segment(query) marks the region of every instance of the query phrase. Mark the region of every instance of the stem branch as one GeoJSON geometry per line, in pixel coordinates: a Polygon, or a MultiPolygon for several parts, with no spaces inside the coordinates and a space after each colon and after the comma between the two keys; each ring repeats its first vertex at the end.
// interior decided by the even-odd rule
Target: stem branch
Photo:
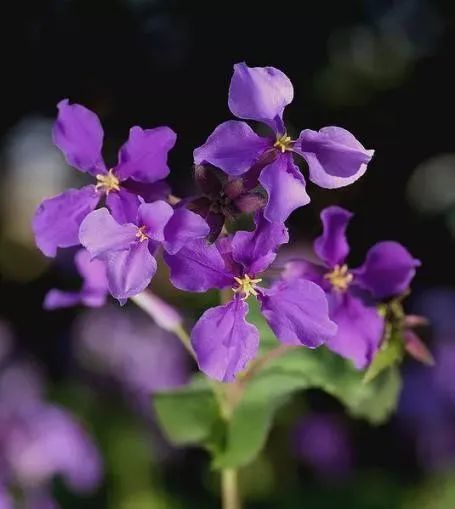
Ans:
{"type": "Polygon", "coordinates": [[[237,470],[233,469],[223,469],[221,474],[222,492],[222,509],[241,509],[241,505],[239,493],[238,479],[238,475],[237,470]]]}

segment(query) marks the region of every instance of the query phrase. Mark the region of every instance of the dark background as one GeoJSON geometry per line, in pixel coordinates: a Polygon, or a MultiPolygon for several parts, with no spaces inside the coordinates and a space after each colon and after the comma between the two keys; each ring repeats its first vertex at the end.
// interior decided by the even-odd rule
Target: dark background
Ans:
{"type": "MultiPolygon", "coordinates": [[[[80,309],[49,314],[40,310],[44,293],[53,286],[78,284],[72,275],[61,276],[65,258],[55,265],[46,265],[27,232],[15,236],[17,215],[23,206],[33,207],[46,195],[41,191],[26,199],[36,203],[11,203],[10,188],[13,184],[10,148],[18,124],[42,117],[51,121],[56,115],[56,103],[63,97],[85,105],[100,114],[106,135],[106,154],[112,161],[130,126],[151,127],[165,123],[178,133],[178,142],[170,157],[172,187],[176,195],[188,195],[192,185],[192,150],[201,144],[217,124],[228,119],[227,92],[233,64],[244,60],[251,66],[272,65],[284,71],[294,83],[295,97],[284,118],[294,131],[339,124],[354,133],[365,146],[377,150],[366,176],[347,189],[328,191],[308,184],[313,203],[293,215],[290,222],[293,239],[311,239],[319,230],[318,213],[325,205],[338,203],[357,213],[350,230],[353,264],[360,262],[368,247],[379,240],[400,240],[423,264],[412,286],[417,294],[435,286],[455,286],[453,213],[455,198],[429,210],[418,205],[438,193],[430,186],[421,187],[421,196],[408,184],[417,167],[436,157],[455,152],[455,89],[454,56],[455,29],[452,2],[396,0],[289,2],[117,0],[30,1],[5,1],[1,8],[0,166],[2,202],[0,260],[0,317],[12,326],[18,341],[18,349],[35,355],[45,366],[54,384],[64,384],[73,363],[67,336],[70,324],[80,309]]],[[[402,480],[410,485],[423,477],[411,440],[398,436],[394,425],[371,431],[365,424],[353,423],[361,467],[359,475],[368,476],[371,468],[385,471],[381,481],[397,490],[402,480]]],[[[188,455],[167,472],[169,486],[183,493],[200,493],[203,483],[196,470],[206,459],[197,453],[188,455]],[[193,470],[180,482],[182,469],[193,470]]],[[[362,495],[356,502],[347,483],[349,507],[398,507],[399,494],[380,506],[375,495],[362,495]]],[[[449,192],[454,187],[455,159],[444,165],[447,182],[438,188],[449,192]]],[[[34,173],[20,183],[33,189],[41,175],[34,173]]],[[[301,481],[297,476],[284,483],[292,494],[301,481]]],[[[333,500],[319,503],[315,501],[301,507],[332,507],[333,500]]],[[[318,492],[317,482],[306,486],[307,493],[318,492]]]]}

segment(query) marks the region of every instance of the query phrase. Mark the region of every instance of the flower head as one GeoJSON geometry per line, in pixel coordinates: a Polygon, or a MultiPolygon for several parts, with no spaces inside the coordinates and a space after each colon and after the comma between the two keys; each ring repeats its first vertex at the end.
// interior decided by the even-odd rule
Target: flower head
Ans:
{"type": "Polygon", "coordinates": [[[317,265],[305,260],[295,260],[288,263],[284,275],[285,279],[300,277],[309,279],[320,285],[325,291],[329,300],[331,318],[338,324],[338,333],[326,343],[328,347],[343,356],[352,360],[358,368],[363,368],[370,363],[382,340],[384,329],[384,320],[375,307],[374,300],[388,298],[402,294],[408,287],[420,262],[412,257],[406,249],[397,242],[387,241],[375,244],[368,252],[364,264],[356,269],[350,269],[345,262],[349,252],[349,245],[346,238],[346,229],[353,215],[341,207],[332,206],[322,210],[323,234],[314,241],[314,249],[322,265],[317,265]],[[373,302],[367,302],[360,296],[361,291],[368,293],[373,302]]]}
{"type": "Polygon", "coordinates": [[[308,203],[310,199],[306,192],[304,179],[299,169],[294,162],[293,154],[301,155],[308,164],[311,181],[324,188],[337,188],[351,184],[364,174],[374,151],[365,149],[352,134],[341,128],[332,126],[323,128],[319,131],[304,130],[295,141],[287,133],[283,120],[284,108],[292,102],[294,92],[292,84],[284,73],[272,67],[249,67],[244,63],[239,63],[234,66],[234,73],[230,84],[228,105],[231,111],[237,118],[253,120],[267,125],[273,133],[267,137],[258,136],[244,121],[231,120],[220,124],[209,137],[204,145],[194,151],[195,164],[211,163],[231,176],[241,176],[254,165],[264,159],[272,159],[263,169],[258,180],[268,194],[268,201],[264,213],[267,220],[274,222],[283,222],[293,210],[308,203]]]}
{"type": "Polygon", "coordinates": [[[269,289],[260,286],[263,280],[261,276],[275,259],[278,247],[288,241],[288,231],[283,225],[270,223],[261,215],[257,215],[255,231],[239,231],[231,236],[219,239],[216,244],[208,245],[202,240],[189,244],[174,255],[164,254],[171,271],[171,280],[177,288],[190,291],[205,291],[211,288],[233,288],[231,300],[225,304],[207,310],[200,318],[192,330],[191,339],[201,370],[213,378],[227,382],[232,380],[256,355],[259,342],[259,331],[245,320],[248,310],[248,298],[258,298],[262,313],[280,341],[293,345],[302,345],[312,348],[319,346],[335,334],[337,326],[328,318],[328,304],[323,292],[314,282],[299,280],[283,281],[269,289]]]}
{"type": "Polygon", "coordinates": [[[106,268],[108,289],[113,296],[122,301],[143,291],[149,284],[156,271],[157,263],[154,254],[160,244],[170,253],[177,253],[189,239],[200,238],[207,236],[209,229],[204,220],[189,210],[181,208],[175,210],[167,203],[163,201],[157,201],[152,203],[142,203],[137,210],[134,221],[124,224],[118,223],[106,208],[102,208],[89,214],[82,223],[80,229],[80,241],[92,257],[104,261],[106,268]]]}
{"type": "Polygon", "coordinates": [[[160,127],[144,130],[137,126],[131,128],[127,142],[120,148],[117,165],[108,169],[101,154],[104,134],[101,124],[96,114],[79,104],[70,104],[66,98],[58,104],[59,114],[53,130],[53,139],[55,144],[64,154],[68,164],[82,172],[90,174],[95,179],[95,183],[78,189],[70,189],[57,196],[44,200],[37,209],[33,221],[33,228],[37,245],[46,256],[55,256],[58,247],[69,247],[79,244],[78,235],[80,224],[87,215],[96,208],[101,199],[105,196],[106,204],[117,221],[124,223],[129,221],[134,215],[140,202],[138,196],[145,198],[155,190],[162,193],[165,189],[160,181],[168,176],[167,153],[175,145],[176,135],[169,127],[160,127]]]}

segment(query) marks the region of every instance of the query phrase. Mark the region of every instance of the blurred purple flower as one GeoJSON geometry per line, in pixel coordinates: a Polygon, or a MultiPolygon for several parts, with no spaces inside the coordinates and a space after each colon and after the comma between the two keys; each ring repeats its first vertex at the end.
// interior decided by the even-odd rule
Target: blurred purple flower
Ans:
{"type": "Polygon", "coordinates": [[[37,371],[28,364],[20,364],[16,362],[0,372],[0,484],[18,486],[23,492],[26,499],[26,507],[53,507],[51,498],[45,496],[50,483],[55,476],[61,476],[72,490],[83,492],[96,488],[101,478],[102,472],[101,459],[95,446],[81,426],[68,411],[44,401],[42,381],[37,371]]]}
{"type": "Polygon", "coordinates": [[[108,307],[101,310],[89,311],[82,315],[75,330],[75,340],[84,363],[92,366],[122,383],[127,389],[140,398],[148,399],[149,395],[155,392],[179,387],[188,381],[189,371],[186,353],[176,337],[162,330],[152,323],[148,317],[138,310],[122,309],[108,307]]]}
{"type": "Polygon", "coordinates": [[[292,345],[303,345],[313,349],[326,341],[336,332],[336,326],[328,317],[328,305],[323,291],[314,283],[300,279],[283,281],[269,289],[258,286],[262,280],[258,276],[268,268],[275,258],[278,247],[288,241],[288,231],[282,224],[270,223],[258,213],[255,231],[238,231],[234,235],[219,239],[216,244],[207,245],[205,241],[195,241],[172,256],[165,254],[165,259],[171,269],[170,279],[176,287],[187,291],[200,292],[213,288],[233,288],[233,298],[224,305],[211,308],[204,312],[192,330],[191,339],[200,369],[209,376],[228,383],[255,357],[259,344],[259,334],[257,328],[245,321],[248,310],[247,298],[252,294],[259,300],[262,313],[280,341],[292,345]]]}
{"type": "Polygon", "coordinates": [[[314,241],[314,249],[323,265],[317,265],[306,260],[296,260],[288,262],[283,276],[285,280],[304,278],[315,282],[325,290],[329,301],[330,315],[338,326],[338,333],[326,343],[329,349],[353,361],[357,368],[362,369],[370,363],[379,346],[383,335],[384,321],[374,306],[366,304],[359,296],[359,289],[368,292],[375,300],[401,295],[408,287],[420,262],[412,257],[406,249],[398,243],[390,241],[380,242],[371,247],[362,266],[351,271],[345,263],[350,250],[345,231],[353,214],[341,207],[333,206],[322,210],[323,234],[314,241]]]}
{"type": "Polygon", "coordinates": [[[347,475],[352,468],[353,452],[351,444],[345,427],[342,421],[337,417],[333,415],[315,414],[310,414],[299,421],[293,433],[293,449],[298,457],[304,461],[320,475],[324,477],[341,477],[347,475]]]}
{"type": "Polygon", "coordinates": [[[424,312],[429,318],[435,340],[434,353],[435,360],[434,367],[412,366],[405,374],[403,390],[399,408],[399,415],[404,425],[408,427],[417,444],[417,450],[421,464],[425,468],[440,470],[455,468],[455,378],[453,374],[455,365],[455,316],[453,312],[455,301],[455,291],[447,289],[433,289],[418,296],[414,309],[419,313],[424,312]]]}
{"type": "Polygon", "coordinates": [[[299,169],[294,162],[293,153],[300,155],[305,159],[309,167],[310,179],[319,186],[326,188],[338,188],[352,183],[365,173],[374,151],[365,149],[350,132],[338,127],[325,127],[319,131],[303,130],[298,139],[293,141],[287,133],[283,121],[284,108],[292,102],[294,93],[292,83],[284,73],[272,67],[249,67],[244,63],[234,64],[234,72],[230,85],[228,102],[230,110],[237,118],[253,120],[267,125],[273,132],[272,136],[264,137],[258,136],[244,121],[232,120],[220,124],[209,137],[204,145],[194,150],[194,160],[197,165],[207,162],[221,169],[231,176],[238,176],[243,174],[264,157],[268,159],[272,153],[273,160],[264,167],[259,177],[259,181],[268,194],[268,202],[264,211],[266,219],[273,222],[284,222],[293,210],[308,203],[310,199],[306,191],[305,181],[299,169]]]}
{"type": "Polygon", "coordinates": [[[71,292],[55,289],[51,289],[47,294],[44,300],[44,308],[48,310],[70,307],[80,304],[90,307],[100,307],[105,304],[108,293],[108,283],[106,275],[106,270],[104,262],[96,259],[92,260],[88,251],[84,249],[80,249],[75,256],[75,264],[78,271],[83,280],[83,284],[81,290],[77,292],[71,292]]]}
{"type": "Polygon", "coordinates": [[[101,155],[104,133],[99,120],[96,114],[79,104],[70,104],[66,98],[58,104],[59,114],[53,130],[54,143],[64,154],[68,163],[75,168],[96,178],[97,183],[85,186],[80,189],[70,189],[57,196],[44,200],[38,208],[33,219],[33,229],[38,247],[47,256],[54,257],[58,247],[71,247],[79,244],[78,232],[82,220],[95,209],[102,197],[106,195],[106,204],[117,221],[123,223],[134,219],[139,202],[138,194],[147,200],[147,194],[153,193],[156,186],[159,193],[165,189],[160,181],[168,176],[169,170],[167,163],[168,152],[175,145],[176,135],[169,127],[160,127],[144,130],[137,126],[131,128],[127,142],[120,148],[117,165],[108,170],[101,155]],[[138,188],[137,183],[143,184],[143,192],[138,188]]]}

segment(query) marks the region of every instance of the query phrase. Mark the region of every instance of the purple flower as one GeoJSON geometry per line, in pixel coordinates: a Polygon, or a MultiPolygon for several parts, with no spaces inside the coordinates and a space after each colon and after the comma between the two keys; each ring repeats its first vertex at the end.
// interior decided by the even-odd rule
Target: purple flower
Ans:
{"type": "Polygon", "coordinates": [[[96,178],[96,184],[88,185],[78,189],[70,189],[57,196],[44,200],[38,208],[33,219],[33,229],[38,247],[47,256],[54,257],[58,247],[69,247],[79,244],[78,233],[81,222],[97,205],[102,197],[106,195],[106,203],[114,217],[121,223],[128,222],[134,215],[139,204],[138,194],[146,198],[156,190],[160,193],[166,189],[160,181],[168,176],[167,154],[176,142],[176,134],[168,127],[160,127],[144,130],[137,126],[131,128],[127,142],[120,148],[117,165],[108,169],[105,164],[101,153],[104,133],[97,115],[80,104],[70,104],[66,98],[58,104],[59,114],[53,130],[54,143],[64,154],[68,163],[75,168],[96,178]],[[137,185],[143,185],[143,191],[137,185]]]}
{"type": "Polygon", "coordinates": [[[106,270],[104,262],[95,259],[91,260],[89,252],[84,249],[80,249],[75,256],[75,263],[78,271],[83,280],[83,284],[81,290],[76,292],[72,292],[55,289],[51,289],[47,294],[44,300],[44,308],[48,310],[70,307],[80,304],[90,307],[100,307],[105,304],[108,293],[108,283],[106,275],[106,270]]]}
{"type": "Polygon", "coordinates": [[[83,314],[77,325],[75,332],[75,338],[80,348],[80,353],[84,363],[93,366],[119,381],[131,393],[144,401],[147,408],[149,407],[149,395],[159,391],[173,389],[186,383],[189,375],[188,356],[175,336],[158,328],[143,312],[133,309],[122,309],[109,306],[102,310],[91,310],[83,314]]]}
{"type": "Polygon", "coordinates": [[[198,361],[200,369],[210,377],[226,382],[233,380],[238,372],[244,369],[248,362],[255,357],[259,342],[259,331],[245,320],[248,309],[247,300],[251,295],[258,298],[263,314],[280,341],[292,345],[303,345],[313,349],[326,341],[336,332],[336,325],[329,320],[327,301],[322,290],[314,283],[300,279],[283,281],[269,290],[259,286],[260,274],[266,270],[275,258],[277,248],[288,241],[288,230],[281,224],[269,222],[257,214],[255,231],[239,231],[232,236],[219,239],[216,244],[208,245],[204,240],[194,241],[174,255],[164,254],[171,271],[171,280],[176,287],[184,290],[199,292],[214,288],[233,288],[233,297],[225,304],[205,311],[192,330],[191,339],[198,361]]]}
{"type": "Polygon", "coordinates": [[[234,66],[234,73],[230,84],[228,104],[231,111],[238,118],[257,121],[267,125],[273,132],[272,136],[264,137],[258,136],[245,122],[233,120],[220,124],[209,137],[204,145],[194,150],[194,159],[196,164],[207,162],[218,167],[231,176],[242,175],[263,158],[269,159],[272,153],[272,161],[265,166],[258,180],[268,193],[268,202],[264,214],[267,220],[274,222],[284,222],[293,210],[308,203],[310,199],[306,192],[305,181],[299,169],[294,162],[293,153],[298,154],[307,161],[311,181],[324,188],[339,188],[352,183],[364,174],[375,151],[365,149],[350,132],[338,127],[325,127],[319,131],[303,130],[298,139],[293,141],[287,133],[283,121],[283,113],[286,106],[293,101],[293,86],[286,75],[273,67],[249,67],[244,63],[239,63],[234,66]]]}
{"type": "Polygon", "coordinates": [[[209,232],[208,226],[200,216],[188,210],[181,208],[175,210],[167,203],[163,201],[156,201],[152,203],[142,203],[137,210],[134,222],[122,224],[115,220],[105,207],[90,213],[81,223],[79,236],[81,244],[87,249],[92,258],[97,258],[105,262],[109,292],[116,298],[122,301],[143,291],[149,284],[156,271],[157,263],[154,254],[158,246],[162,244],[165,250],[172,254],[177,252],[191,239],[205,237],[209,232]]]}
{"type": "Polygon", "coordinates": [[[26,487],[33,487],[49,482],[55,475],[61,475],[73,490],[82,492],[93,489],[99,482],[101,475],[101,460],[95,447],[81,427],[68,412],[58,407],[41,403],[29,409],[26,414],[17,419],[6,446],[6,456],[14,477],[22,485],[26,487]]]}
{"type": "Polygon", "coordinates": [[[196,165],[194,172],[196,181],[203,194],[189,201],[188,208],[205,218],[210,228],[210,234],[208,238],[209,242],[214,242],[218,237],[221,232],[226,220],[231,220],[242,213],[253,213],[264,207],[265,203],[265,197],[252,189],[257,186],[256,180],[249,181],[240,177],[229,181],[219,172],[213,167],[206,165],[196,165]]]}
{"type": "Polygon", "coordinates": [[[343,423],[337,416],[320,414],[310,414],[299,421],[294,432],[293,449],[299,457],[308,463],[316,472],[316,473],[325,477],[339,477],[348,474],[352,467],[352,447],[347,432],[343,423]]]}
{"type": "Polygon", "coordinates": [[[384,321],[374,306],[366,304],[359,296],[359,289],[369,292],[374,299],[381,299],[401,295],[408,287],[420,262],[412,257],[406,249],[397,242],[387,241],[376,244],[368,251],[364,265],[351,271],[345,263],[350,250],[345,233],[352,214],[347,210],[334,206],[322,210],[321,217],[324,229],[322,235],[314,241],[314,249],[321,262],[320,266],[304,260],[296,260],[287,263],[284,275],[285,280],[299,278],[311,279],[325,289],[329,301],[330,316],[338,325],[338,333],[327,342],[327,346],[335,352],[353,361],[356,367],[361,369],[369,364],[378,348],[383,335],[384,321]]]}
{"type": "Polygon", "coordinates": [[[83,492],[94,489],[99,483],[102,473],[101,459],[95,446],[85,431],[71,414],[62,408],[45,402],[42,398],[43,386],[38,374],[29,365],[16,363],[0,372],[0,483],[13,485],[21,489],[30,503],[38,501],[37,493],[44,494],[55,476],[61,476],[73,490],[83,492]]]}

